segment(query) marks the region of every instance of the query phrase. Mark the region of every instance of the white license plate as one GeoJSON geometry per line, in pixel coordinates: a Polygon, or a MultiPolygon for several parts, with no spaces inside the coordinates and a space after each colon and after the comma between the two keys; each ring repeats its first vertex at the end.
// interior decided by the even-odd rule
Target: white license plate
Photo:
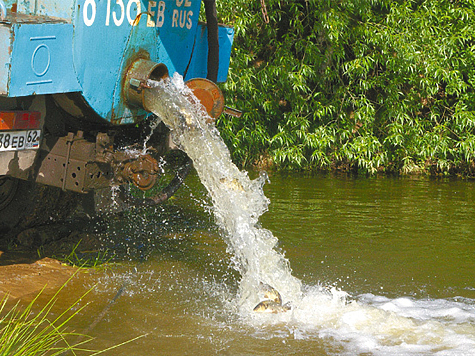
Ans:
{"type": "Polygon", "coordinates": [[[41,130],[26,130],[22,131],[0,131],[0,151],[15,151],[27,149],[35,149],[39,148],[40,141],[41,135],[41,130]]]}

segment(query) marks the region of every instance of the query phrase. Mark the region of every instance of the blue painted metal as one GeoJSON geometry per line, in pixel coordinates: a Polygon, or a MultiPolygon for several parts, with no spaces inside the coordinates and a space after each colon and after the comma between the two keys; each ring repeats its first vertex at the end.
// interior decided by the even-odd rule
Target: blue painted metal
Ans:
{"type": "Polygon", "coordinates": [[[4,26],[0,26],[0,94],[6,95],[8,92],[7,88],[10,75],[9,74],[10,51],[9,50],[11,42],[10,37],[10,29],[4,26]]]}
{"type": "Polygon", "coordinates": [[[64,19],[70,22],[75,6],[75,1],[73,0],[6,0],[11,2],[16,5],[17,8],[16,11],[23,14],[37,16],[42,16],[58,18],[64,19]]]}
{"type": "Polygon", "coordinates": [[[6,17],[7,13],[7,9],[5,4],[3,0],[0,0],[0,20],[4,20],[6,17]]]}
{"type": "Polygon", "coordinates": [[[8,95],[12,97],[55,93],[62,92],[80,91],[81,87],[77,80],[73,66],[71,45],[73,30],[72,25],[63,23],[49,24],[21,24],[17,23],[12,25],[11,32],[11,52],[8,91],[8,95]]]}
{"type": "MultiPolygon", "coordinates": [[[[205,24],[199,24],[199,27],[197,31],[193,53],[190,65],[185,77],[186,80],[194,78],[206,78],[207,74],[207,62],[208,48],[207,29],[205,24]]],[[[217,82],[226,82],[229,67],[229,61],[231,54],[234,32],[233,27],[223,26],[219,26],[219,65],[217,82]]]]}
{"type": "MultiPolygon", "coordinates": [[[[143,111],[129,108],[124,100],[123,79],[131,63],[141,57],[166,65],[171,75],[175,72],[182,74],[187,70],[186,78],[206,77],[207,42],[206,31],[198,23],[201,0],[40,0],[33,1],[20,0],[6,0],[7,9],[16,6],[17,16],[0,23],[0,94],[13,97],[35,94],[81,92],[85,100],[95,112],[106,120],[118,124],[130,123],[145,115],[143,111]]],[[[226,80],[233,33],[231,28],[222,28],[220,32],[220,65],[218,80],[226,80]]]]}
{"type": "Polygon", "coordinates": [[[98,2],[94,13],[92,3],[86,1],[81,10],[76,12],[73,21],[75,26],[74,49],[74,59],[79,80],[83,88],[83,95],[87,101],[100,116],[117,123],[129,123],[134,121],[136,115],[140,113],[130,111],[123,99],[122,85],[121,81],[127,68],[135,59],[147,57],[153,61],[163,63],[168,67],[170,74],[176,72],[183,73],[191,55],[199,15],[200,1],[194,0],[137,1],[130,0],[122,6],[106,1],[98,2]]]}

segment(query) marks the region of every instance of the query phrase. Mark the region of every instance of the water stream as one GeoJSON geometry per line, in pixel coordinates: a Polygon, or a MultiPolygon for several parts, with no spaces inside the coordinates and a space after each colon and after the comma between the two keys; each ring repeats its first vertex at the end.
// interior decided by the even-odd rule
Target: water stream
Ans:
{"type": "Polygon", "coordinates": [[[150,109],[171,129],[173,140],[191,159],[200,179],[212,198],[213,212],[234,257],[233,264],[242,276],[240,283],[240,303],[243,313],[249,312],[260,300],[258,293],[260,283],[266,283],[280,291],[284,302],[300,299],[301,282],[292,276],[288,260],[274,249],[277,240],[270,231],[259,227],[258,222],[260,216],[267,211],[269,202],[263,192],[263,186],[266,181],[265,173],[254,180],[249,179],[247,173],[241,171],[232,163],[229,152],[214,125],[207,123],[209,118],[200,105],[189,100],[192,92],[186,87],[180,75],[175,75],[172,80],[149,83],[153,88],[145,93],[145,106],[150,109]]]}

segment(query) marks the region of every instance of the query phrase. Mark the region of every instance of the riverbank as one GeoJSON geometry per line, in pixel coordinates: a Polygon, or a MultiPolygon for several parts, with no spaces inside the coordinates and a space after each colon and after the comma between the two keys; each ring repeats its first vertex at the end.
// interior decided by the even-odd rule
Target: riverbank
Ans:
{"type": "Polygon", "coordinates": [[[26,297],[33,297],[44,288],[49,289],[56,289],[60,287],[77,271],[79,263],[75,263],[76,267],[64,262],[72,252],[76,255],[100,249],[99,235],[88,230],[85,226],[81,229],[75,224],[66,223],[41,226],[22,231],[10,241],[4,241],[0,249],[0,298],[8,295],[8,299],[22,299],[26,297]]]}
{"type": "Polygon", "coordinates": [[[0,251],[0,298],[7,296],[10,300],[15,299],[20,299],[30,296],[34,296],[44,288],[53,289],[61,286],[76,272],[77,268],[66,265],[57,260],[48,257],[40,258],[35,258],[29,253],[8,252],[0,251]]]}

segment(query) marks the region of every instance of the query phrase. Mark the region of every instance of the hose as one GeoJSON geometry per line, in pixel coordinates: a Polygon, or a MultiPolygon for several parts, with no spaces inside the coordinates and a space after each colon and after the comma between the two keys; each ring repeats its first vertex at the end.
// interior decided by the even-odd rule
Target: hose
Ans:
{"type": "Polygon", "coordinates": [[[219,49],[218,28],[217,13],[216,8],[216,4],[215,0],[204,0],[206,20],[207,21],[208,39],[208,50],[207,73],[207,79],[208,79],[216,83],[217,79],[219,66],[219,49]]]}

